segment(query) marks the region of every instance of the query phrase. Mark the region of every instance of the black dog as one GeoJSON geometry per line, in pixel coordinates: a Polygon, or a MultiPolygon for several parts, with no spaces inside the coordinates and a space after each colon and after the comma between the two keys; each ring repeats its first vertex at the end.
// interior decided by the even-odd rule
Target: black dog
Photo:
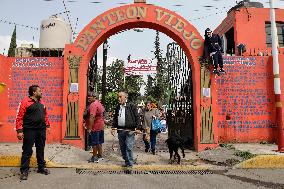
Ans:
{"type": "Polygon", "coordinates": [[[178,152],[179,148],[183,151],[182,152],[183,158],[185,158],[184,147],[184,141],[179,135],[174,133],[173,135],[168,138],[165,142],[165,144],[166,142],[169,150],[170,156],[170,161],[171,165],[177,158],[177,163],[180,164],[181,157],[178,152]],[[172,159],[173,157],[173,152],[175,152],[174,157],[174,159],[172,159]]]}

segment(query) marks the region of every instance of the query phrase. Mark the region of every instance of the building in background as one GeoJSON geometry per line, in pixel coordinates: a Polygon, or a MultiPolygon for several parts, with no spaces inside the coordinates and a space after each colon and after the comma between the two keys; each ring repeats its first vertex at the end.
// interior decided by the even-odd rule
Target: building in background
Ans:
{"type": "MultiPolygon", "coordinates": [[[[270,8],[263,8],[263,5],[260,3],[245,1],[243,1],[228,11],[227,17],[223,20],[221,24],[215,29],[214,33],[216,33],[223,37],[224,45],[224,52],[228,55],[248,55],[252,56],[257,55],[271,55],[271,36],[270,13],[270,8]]],[[[275,9],[278,36],[279,48],[280,52],[284,53],[284,9],[275,9]]]]}

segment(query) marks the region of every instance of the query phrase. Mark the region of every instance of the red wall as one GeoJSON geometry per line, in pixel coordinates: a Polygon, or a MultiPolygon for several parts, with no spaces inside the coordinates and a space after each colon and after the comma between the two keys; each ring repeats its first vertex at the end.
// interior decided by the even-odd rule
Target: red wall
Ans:
{"type": "MultiPolygon", "coordinates": [[[[246,54],[257,55],[261,51],[264,55],[271,54],[271,48],[266,46],[266,41],[265,22],[270,22],[270,10],[267,8],[241,8],[237,11],[232,11],[215,30],[214,33],[218,33],[221,37],[225,33],[233,26],[235,30],[234,34],[235,48],[237,52],[237,45],[241,44],[241,43],[246,45],[247,51],[244,55],[246,54]]],[[[276,22],[284,22],[284,9],[276,9],[275,12],[276,18],[276,22]]],[[[284,48],[280,48],[281,53],[284,54],[284,48]]]]}
{"type": "MultiPolygon", "coordinates": [[[[255,48],[258,52],[258,49],[263,52],[267,49],[266,42],[265,22],[270,22],[270,12],[268,8],[251,8],[247,9],[243,8],[244,9],[240,9],[240,11],[236,12],[236,29],[237,35],[235,39],[236,39],[237,44],[242,43],[246,44],[248,49],[253,49],[255,48]]],[[[283,22],[284,20],[284,10],[282,9],[276,9],[275,12],[276,17],[276,21],[280,21],[283,22]]]]}
{"type": "Polygon", "coordinates": [[[217,96],[218,113],[216,115],[219,138],[219,142],[244,142],[275,141],[275,133],[277,130],[275,126],[275,99],[274,95],[273,82],[272,59],[268,57],[224,57],[224,67],[228,74],[217,77],[216,76],[215,81],[217,85],[217,90],[215,93],[217,96]]]}
{"type": "MultiPolygon", "coordinates": [[[[213,77],[212,81],[215,86],[216,91],[212,91],[212,95],[217,99],[214,119],[218,129],[218,138],[219,142],[244,142],[275,141],[277,137],[277,130],[275,126],[275,104],[273,86],[272,59],[268,57],[224,57],[224,64],[227,74],[219,77],[213,77]]],[[[27,96],[27,88],[32,84],[36,84],[40,85],[43,91],[43,99],[46,101],[52,125],[52,133],[46,137],[48,142],[62,142],[62,117],[63,71],[63,62],[62,58],[7,58],[0,55],[0,83],[6,83],[7,85],[4,92],[0,96],[0,118],[3,124],[0,128],[0,142],[17,142],[14,124],[17,107],[20,100],[27,96]]],[[[283,65],[284,56],[279,55],[280,69],[283,65]]],[[[280,71],[281,81],[284,81],[284,76],[282,68],[280,71]]],[[[284,82],[281,82],[282,90],[284,87],[284,82]]]]}
{"type": "Polygon", "coordinates": [[[0,115],[2,115],[2,120],[3,124],[0,128],[0,142],[16,142],[15,122],[15,118],[19,102],[26,96],[28,95],[28,87],[31,85],[36,84],[40,86],[43,92],[43,100],[46,102],[51,123],[51,134],[47,134],[47,142],[61,142],[62,114],[62,109],[63,105],[62,101],[63,89],[63,58],[45,58],[41,57],[23,58],[8,58],[0,57],[0,82],[3,82],[7,84],[5,92],[1,94],[0,103],[0,115]]]}
{"type": "Polygon", "coordinates": [[[2,122],[2,125],[0,125],[0,141],[11,141],[11,140],[15,141],[16,137],[16,134],[14,130],[14,127],[9,126],[7,122],[9,121],[7,120],[9,107],[8,105],[9,93],[9,88],[11,81],[10,83],[11,80],[9,79],[11,74],[11,62],[7,57],[0,55],[0,83],[2,83],[6,84],[6,86],[4,90],[5,91],[0,94],[0,122],[2,122]]]}

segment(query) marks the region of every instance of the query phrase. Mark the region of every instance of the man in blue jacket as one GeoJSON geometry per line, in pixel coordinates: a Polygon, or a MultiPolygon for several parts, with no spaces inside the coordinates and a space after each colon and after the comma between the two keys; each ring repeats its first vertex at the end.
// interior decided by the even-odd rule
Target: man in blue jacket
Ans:
{"type": "Polygon", "coordinates": [[[120,148],[122,155],[123,158],[125,162],[125,167],[131,168],[134,164],[133,159],[133,150],[135,138],[135,131],[136,129],[139,125],[139,117],[138,110],[135,104],[132,103],[127,101],[128,94],[125,92],[119,92],[118,97],[119,95],[119,104],[117,105],[113,119],[113,126],[112,133],[114,136],[114,130],[118,129],[117,130],[120,148]]]}

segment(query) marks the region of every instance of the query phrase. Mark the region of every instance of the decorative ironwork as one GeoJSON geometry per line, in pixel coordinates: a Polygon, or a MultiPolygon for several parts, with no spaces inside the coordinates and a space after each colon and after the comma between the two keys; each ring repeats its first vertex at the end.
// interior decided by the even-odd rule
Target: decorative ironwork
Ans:
{"type": "MultiPolygon", "coordinates": [[[[80,139],[78,131],[79,124],[78,121],[78,112],[79,106],[78,102],[79,98],[78,93],[69,93],[67,101],[68,101],[68,106],[67,110],[66,123],[67,121],[66,131],[64,139],[80,139]]],[[[69,72],[70,76],[69,83],[69,88],[71,85],[71,83],[78,83],[78,72],[80,63],[82,59],[82,57],[80,56],[69,56],[67,58],[69,66],[69,72]]]]}
{"type": "Polygon", "coordinates": [[[176,43],[170,43],[167,47],[168,76],[169,85],[168,90],[169,97],[168,101],[167,120],[169,132],[169,136],[175,133],[181,136],[185,141],[187,147],[193,147],[193,140],[194,136],[193,131],[194,126],[193,117],[193,108],[192,76],[192,72],[191,67],[185,53],[180,46],[176,43]]]}
{"type": "Polygon", "coordinates": [[[69,65],[69,69],[78,69],[79,67],[80,61],[81,63],[82,57],[80,56],[71,56],[67,57],[67,58],[69,65]]]}
{"type": "MultiPolygon", "coordinates": [[[[213,121],[212,100],[212,95],[206,96],[205,95],[203,91],[203,90],[207,90],[211,91],[211,81],[210,66],[212,65],[212,61],[207,62],[203,60],[200,60],[201,66],[200,72],[201,98],[201,105],[200,109],[201,113],[201,121],[200,138],[200,142],[204,144],[210,144],[214,143],[213,121]]],[[[208,93],[211,94],[211,93],[212,92],[208,93]]]]}

